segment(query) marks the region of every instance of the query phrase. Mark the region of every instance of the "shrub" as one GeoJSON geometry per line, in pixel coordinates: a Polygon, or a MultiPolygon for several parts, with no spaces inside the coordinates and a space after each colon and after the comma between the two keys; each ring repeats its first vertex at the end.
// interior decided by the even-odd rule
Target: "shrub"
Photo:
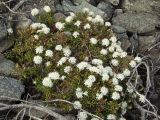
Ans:
{"type": "MultiPolygon", "coordinates": [[[[132,103],[132,99],[136,99],[134,91],[127,83],[131,74],[132,69],[136,67],[137,63],[141,62],[141,58],[130,56],[120,47],[121,43],[117,41],[116,37],[110,28],[110,22],[104,22],[102,17],[98,15],[94,16],[94,14],[87,9],[85,9],[80,13],[71,13],[66,19],[59,22],[54,22],[53,14],[49,10],[41,16],[39,13],[38,9],[34,9],[31,13],[36,16],[38,23],[34,23],[28,28],[24,30],[19,30],[15,45],[12,49],[6,53],[6,57],[17,62],[17,71],[18,75],[21,79],[33,82],[37,89],[43,93],[45,99],[63,99],[74,103],[74,106],[64,103],[57,103],[56,106],[68,111],[75,109],[84,109],[96,115],[109,120],[117,119],[124,120],[123,116],[132,103]]],[[[82,110],[78,115],[79,119],[87,119],[87,114],[82,110]]],[[[142,96],[140,101],[144,100],[142,96]]],[[[88,119],[92,119],[89,116],[88,119]]]]}

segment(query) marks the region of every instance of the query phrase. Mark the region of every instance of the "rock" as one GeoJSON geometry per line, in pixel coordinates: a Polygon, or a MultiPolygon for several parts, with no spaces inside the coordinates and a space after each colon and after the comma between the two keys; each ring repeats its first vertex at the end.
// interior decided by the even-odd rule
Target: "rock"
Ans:
{"type": "Polygon", "coordinates": [[[5,24],[3,20],[0,19],[0,42],[4,40],[7,36],[7,29],[5,24]]]}
{"type": "Polygon", "coordinates": [[[158,17],[154,15],[147,13],[138,13],[126,12],[128,13],[121,14],[113,18],[112,21],[113,24],[116,25],[123,27],[128,31],[133,33],[137,33],[141,34],[153,32],[155,29],[155,27],[158,22],[158,17]]]}
{"type": "Polygon", "coordinates": [[[112,25],[111,28],[113,31],[114,32],[119,34],[120,33],[126,33],[126,29],[125,29],[122,27],[114,25],[112,25]]]}
{"type": "Polygon", "coordinates": [[[122,4],[122,8],[126,11],[130,11],[141,12],[146,12],[155,14],[159,16],[160,16],[160,11],[159,13],[160,9],[160,0],[123,0],[122,4]]]}
{"type": "Polygon", "coordinates": [[[79,12],[83,10],[84,8],[88,8],[92,11],[97,15],[101,15],[102,17],[106,18],[107,15],[105,14],[106,13],[101,10],[95,7],[84,0],[83,1],[80,5],[76,6],[74,6],[71,2],[67,0],[63,0],[62,2],[62,6],[65,12],[79,12]]]}
{"type": "Polygon", "coordinates": [[[14,71],[15,67],[15,63],[11,61],[4,58],[0,59],[0,74],[3,75],[11,75],[14,71]]]}
{"type": "Polygon", "coordinates": [[[64,11],[62,5],[58,4],[56,4],[55,7],[56,11],[61,12],[63,12],[64,11]]]}
{"type": "Polygon", "coordinates": [[[58,21],[59,21],[65,18],[66,17],[63,13],[57,12],[59,13],[55,13],[54,16],[55,20],[58,21]]]}
{"type": "Polygon", "coordinates": [[[139,52],[143,52],[150,48],[153,43],[157,41],[156,40],[154,36],[139,36],[139,52]]]}
{"type": "Polygon", "coordinates": [[[16,29],[24,29],[30,26],[32,22],[32,20],[27,18],[25,17],[27,16],[21,15],[17,15],[13,18],[18,21],[14,23],[16,24],[15,25],[16,29]]]}
{"type": "Polygon", "coordinates": [[[123,10],[121,9],[115,9],[113,17],[114,16],[115,18],[118,14],[119,15],[123,13],[123,10]]]}
{"type": "Polygon", "coordinates": [[[21,84],[23,83],[19,80],[12,78],[8,77],[0,76],[0,96],[6,96],[16,98],[21,98],[21,96],[24,91],[24,85],[21,84]]]}
{"type": "Polygon", "coordinates": [[[90,0],[89,3],[94,6],[97,6],[98,4],[101,0],[90,0]]]}
{"type": "Polygon", "coordinates": [[[114,10],[113,6],[112,5],[108,3],[108,4],[102,1],[98,4],[97,8],[98,8],[106,13],[107,15],[105,19],[108,20],[112,17],[114,10]]]}
{"type": "Polygon", "coordinates": [[[131,47],[130,48],[131,52],[138,52],[139,42],[139,35],[138,37],[137,33],[135,33],[130,37],[131,47]]]}
{"type": "Polygon", "coordinates": [[[105,0],[103,1],[108,2],[116,6],[119,5],[119,0],[105,0]]]}
{"type": "Polygon", "coordinates": [[[2,41],[0,41],[0,51],[1,53],[5,51],[11,47],[14,43],[15,42],[11,39],[6,39],[2,41]]]}

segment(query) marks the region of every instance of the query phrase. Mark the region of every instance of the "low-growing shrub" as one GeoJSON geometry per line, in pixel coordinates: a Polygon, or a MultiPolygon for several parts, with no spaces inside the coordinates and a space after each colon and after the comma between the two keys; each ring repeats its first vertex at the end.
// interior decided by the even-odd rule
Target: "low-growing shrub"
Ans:
{"type": "MultiPolygon", "coordinates": [[[[132,87],[127,84],[133,69],[137,64],[141,62],[141,58],[137,56],[138,57],[129,56],[121,47],[121,43],[118,41],[110,28],[111,24],[109,22],[105,22],[102,17],[93,13],[86,8],[81,12],[76,14],[72,13],[66,19],[59,22],[55,22],[51,11],[47,5],[44,8],[44,12],[41,16],[38,9],[33,9],[31,13],[39,22],[34,23],[28,28],[24,30],[19,30],[15,45],[11,50],[6,53],[6,57],[17,62],[17,74],[19,78],[33,82],[36,88],[43,93],[44,99],[48,100],[53,99],[63,99],[74,103],[74,106],[65,103],[57,102],[56,106],[68,111],[75,109],[80,109],[78,116],[78,118],[82,120],[89,119],[96,120],[96,118],[87,117],[87,113],[80,108],[83,109],[102,118],[110,120],[126,120],[123,116],[132,104],[132,99],[137,99],[136,94],[132,88],[132,87]]],[[[144,103],[143,95],[139,98],[144,103]]]]}

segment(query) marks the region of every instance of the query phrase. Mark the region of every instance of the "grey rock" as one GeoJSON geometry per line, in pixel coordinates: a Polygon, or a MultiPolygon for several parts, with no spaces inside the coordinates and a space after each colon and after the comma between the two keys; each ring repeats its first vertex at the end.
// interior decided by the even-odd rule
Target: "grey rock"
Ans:
{"type": "Polygon", "coordinates": [[[12,75],[15,69],[15,63],[11,61],[4,58],[3,58],[1,59],[0,60],[0,74],[3,75],[12,75]]]}
{"type": "Polygon", "coordinates": [[[32,22],[32,20],[28,18],[25,17],[27,16],[22,15],[18,15],[13,18],[16,19],[18,21],[14,24],[16,24],[15,28],[16,26],[16,29],[24,29],[30,26],[32,22]],[[16,17],[17,18],[15,18],[15,17],[16,17]]]}
{"type": "Polygon", "coordinates": [[[156,40],[154,36],[139,36],[139,52],[143,52],[150,48],[151,46],[151,44],[152,46],[154,42],[155,44],[156,40]]]}
{"type": "Polygon", "coordinates": [[[140,34],[149,33],[155,30],[155,26],[157,25],[158,21],[159,21],[157,16],[147,13],[142,13],[126,12],[128,13],[121,14],[113,18],[112,21],[113,24],[116,25],[123,27],[128,31],[134,33],[135,33],[135,32],[140,34]]]}
{"type": "Polygon", "coordinates": [[[103,11],[107,14],[106,19],[107,20],[108,20],[112,17],[114,10],[113,6],[111,4],[103,2],[102,0],[98,5],[97,8],[101,9],[103,11]]]}
{"type": "Polygon", "coordinates": [[[123,13],[123,10],[121,9],[115,9],[114,13],[113,17],[114,15],[114,17],[123,13]]]}
{"type": "Polygon", "coordinates": [[[19,80],[12,78],[8,77],[0,76],[0,96],[6,96],[16,98],[21,98],[21,96],[24,91],[24,85],[21,84],[23,83],[19,80]]]}
{"type": "Polygon", "coordinates": [[[1,41],[0,42],[0,51],[1,53],[5,51],[11,47],[14,43],[15,42],[11,39],[5,39],[1,41]]]}
{"type": "Polygon", "coordinates": [[[106,13],[101,10],[95,7],[84,0],[80,5],[76,6],[75,6],[70,2],[72,1],[67,0],[63,0],[62,3],[63,8],[65,12],[79,12],[83,10],[84,8],[88,8],[92,11],[97,15],[101,15],[102,17],[106,18],[107,15],[105,14],[106,13]]]}
{"type": "Polygon", "coordinates": [[[112,25],[111,28],[113,31],[113,32],[118,33],[126,33],[126,29],[120,26],[112,25]]]}
{"type": "Polygon", "coordinates": [[[3,20],[0,19],[0,42],[4,40],[7,36],[7,29],[5,24],[3,20]]]}
{"type": "Polygon", "coordinates": [[[55,20],[58,21],[59,21],[65,18],[66,17],[63,13],[57,12],[59,13],[55,13],[54,16],[55,20]]]}
{"type": "Polygon", "coordinates": [[[108,2],[116,6],[119,5],[119,0],[105,0],[103,1],[108,2]]]}
{"type": "Polygon", "coordinates": [[[63,12],[64,11],[62,5],[58,4],[56,4],[55,7],[56,11],[61,12],[63,12]]]}
{"type": "Polygon", "coordinates": [[[152,13],[156,15],[160,16],[160,0],[123,0],[122,4],[122,8],[126,11],[130,11],[141,12],[145,12],[152,13]]]}
{"type": "Polygon", "coordinates": [[[134,33],[130,38],[131,46],[131,48],[130,46],[132,53],[133,51],[136,52],[138,51],[139,43],[139,35],[138,37],[137,33],[134,33]]]}

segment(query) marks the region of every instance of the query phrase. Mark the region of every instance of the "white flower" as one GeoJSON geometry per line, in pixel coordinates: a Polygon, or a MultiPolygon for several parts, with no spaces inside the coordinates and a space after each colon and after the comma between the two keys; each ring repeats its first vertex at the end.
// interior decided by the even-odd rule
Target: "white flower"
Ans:
{"type": "Polygon", "coordinates": [[[97,81],[96,80],[95,76],[93,75],[89,75],[88,79],[92,81],[93,82],[97,81]]]}
{"type": "Polygon", "coordinates": [[[70,16],[75,17],[75,13],[71,12],[70,11],[70,16]]]}
{"type": "Polygon", "coordinates": [[[9,35],[13,33],[13,29],[12,28],[8,28],[7,31],[9,34],[9,35]]]}
{"type": "Polygon", "coordinates": [[[137,58],[136,56],[134,60],[138,63],[140,63],[142,60],[142,58],[137,56],[137,58]]]}
{"type": "Polygon", "coordinates": [[[64,29],[64,23],[59,22],[58,21],[55,25],[56,28],[61,31],[62,30],[64,29]]]}
{"type": "Polygon", "coordinates": [[[96,16],[93,20],[92,19],[93,23],[97,23],[104,24],[104,20],[103,19],[100,15],[96,15],[96,16]]]}
{"type": "Polygon", "coordinates": [[[89,12],[89,8],[84,8],[83,10],[83,14],[84,13],[88,12],[87,13],[89,12]]]}
{"type": "Polygon", "coordinates": [[[111,46],[107,49],[111,52],[114,52],[115,51],[115,47],[113,46],[111,46]]]}
{"type": "Polygon", "coordinates": [[[116,116],[114,114],[111,114],[107,115],[107,120],[116,120],[116,116]]]}
{"type": "Polygon", "coordinates": [[[84,27],[84,29],[90,29],[91,27],[89,23],[87,23],[84,27]]]}
{"type": "Polygon", "coordinates": [[[107,89],[104,85],[103,88],[102,86],[100,90],[102,95],[107,95],[108,91],[108,87],[107,89]]]}
{"type": "Polygon", "coordinates": [[[122,117],[120,118],[118,119],[120,120],[127,120],[123,117],[122,117]]]}
{"type": "Polygon", "coordinates": [[[118,85],[117,84],[114,88],[116,92],[117,91],[121,92],[123,90],[122,86],[118,85]]]}
{"type": "Polygon", "coordinates": [[[121,107],[123,109],[127,108],[127,102],[123,101],[125,102],[122,102],[121,107]]]}
{"type": "Polygon", "coordinates": [[[112,56],[114,58],[116,58],[120,56],[120,53],[118,52],[114,52],[112,56]]]}
{"type": "Polygon", "coordinates": [[[118,66],[119,64],[118,60],[114,59],[113,60],[112,58],[111,63],[113,66],[118,66]]]}
{"type": "Polygon", "coordinates": [[[77,64],[78,69],[80,70],[84,70],[86,67],[87,69],[88,63],[86,62],[81,62],[77,64]]]}
{"type": "Polygon", "coordinates": [[[101,94],[97,93],[96,95],[96,99],[99,100],[103,98],[103,94],[101,94]]]}
{"type": "Polygon", "coordinates": [[[101,74],[102,71],[97,67],[89,65],[88,64],[87,68],[90,72],[94,72],[98,74],[101,74]]]}
{"type": "Polygon", "coordinates": [[[102,45],[107,47],[109,44],[110,43],[108,39],[104,38],[103,40],[102,38],[102,45]]]}
{"type": "Polygon", "coordinates": [[[89,21],[92,21],[93,19],[93,18],[89,16],[90,17],[87,17],[88,22],[89,21]]]}
{"type": "Polygon", "coordinates": [[[127,86],[127,90],[130,94],[133,93],[134,90],[133,89],[131,86],[127,86]]]}
{"type": "Polygon", "coordinates": [[[42,84],[46,87],[53,87],[53,84],[50,78],[49,77],[45,77],[42,81],[42,84]]]}
{"type": "Polygon", "coordinates": [[[45,35],[46,34],[50,33],[50,28],[46,27],[44,27],[43,29],[42,27],[42,31],[45,35]]]}
{"type": "Polygon", "coordinates": [[[42,62],[42,57],[38,55],[34,57],[33,60],[35,64],[41,64],[42,62]]]}
{"type": "Polygon", "coordinates": [[[51,79],[55,80],[60,79],[60,74],[57,72],[52,72],[48,74],[48,77],[51,79]]]}
{"type": "Polygon", "coordinates": [[[78,116],[78,120],[87,120],[87,116],[88,117],[86,112],[82,111],[84,112],[79,112],[77,118],[78,116]]]}
{"type": "Polygon", "coordinates": [[[67,57],[63,57],[57,62],[57,66],[61,66],[63,64],[67,61],[67,57]]]}
{"type": "Polygon", "coordinates": [[[52,57],[53,57],[53,52],[50,50],[46,50],[45,55],[45,56],[52,57]]]}
{"type": "Polygon", "coordinates": [[[122,80],[124,80],[125,76],[122,74],[117,74],[117,79],[122,80]]]}
{"type": "Polygon", "coordinates": [[[143,103],[145,103],[146,99],[144,95],[139,95],[139,101],[143,103]]]}
{"type": "Polygon", "coordinates": [[[131,73],[130,70],[126,69],[123,71],[123,75],[127,77],[128,75],[129,77],[131,73]]]}
{"type": "Polygon", "coordinates": [[[90,120],[100,120],[97,118],[93,118],[90,120]]]}
{"type": "Polygon", "coordinates": [[[81,23],[82,22],[78,20],[73,24],[78,27],[79,27],[81,23]]]}
{"type": "Polygon", "coordinates": [[[108,53],[106,49],[102,49],[100,52],[100,54],[104,55],[108,55],[106,54],[108,53]]]}
{"type": "Polygon", "coordinates": [[[74,108],[77,109],[81,109],[82,108],[82,104],[78,101],[75,101],[74,104],[74,108]]]}
{"type": "Polygon", "coordinates": [[[127,56],[127,52],[121,52],[120,55],[121,58],[125,58],[127,56]]]}
{"type": "Polygon", "coordinates": [[[98,42],[96,38],[91,38],[90,41],[91,44],[97,44],[97,42],[98,42]]]}
{"type": "Polygon", "coordinates": [[[90,16],[94,16],[95,15],[94,12],[90,11],[89,14],[90,16]]]}
{"type": "Polygon", "coordinates": [[[117,38],[114,36],[113,35],[110,39],[112,42],[113,43],[117,42],[117,38]]]}
{"type": "Polygon", "coordinates": [[[117,100],[120,99],[120,94],[117,92],[113,92],[112,94],[112,98],[113,100],[117,100]]]}
{"type": "Polygon", "coordinates": [[[44,48],[42,47],[44,46],[40,46],[36,48],[36,54],[40,54],[43,53],[44,48]]]}
{"type": "Polygon", "coordinates": [[[109,79],[109,75],[107,73],[103,73],[105,74],[102,74],[102,81],[108,81],[109,79]]]}
{"type": "Polygon", "coordinates": [[[91,79],[87,79],[87,81],[86,79],[84,83],[85,85],[86,86],[89,88],[93,85],[93,81],[91,79]]]}
{"type": "Polygon", "coordinates": [[[69,63],[74,64],[76,63],[76,58],[75,57],[71,57],[68,59],[69,63]]]}
{"type": "Polygon", "coordinates": [[[65,21],[68,23],[73,22],[71,21],[75,18],[73,16],[69,16],[65,18],[65,21]]]}
{"type": "Polygon", "coordinates": [[[110,28],[111,24],[110,22],[109,22],[105,22],[105,26],[109,26],[110,28]]]}
{"type": "Polygon", "coordinates": [[[136,67],[136,61],[132,60],[132,62],[131,60],[129,64],[132,68],[136,67]]]}
{"type": "Polygon", "coordinates": [[[69,57],[71,54],[71,49],[70,51],[69,47],[65,47],[64,49],[63,47],[63,52],[64,56],[69,57]]]}
{"type": "Polygon", "coordinates": [[[34,37],[37,41],[39,38],[39,36],[38,35],[34,35],[34,37]]]}
{"type": "Polygon", "coordinates": [[[83,92],[81,88],[77,88],[76,90],[76,94],[77,98],[82,98],[83,96],[83,92]]]}
{"type": "Polygon", "coordinates": [[[103,63],[103,61],[99,59],[93,59],[92,62],[93,65],[102,65],[103,63]]]}
{"type": "Polygon", "coordinates": [[[45,63],[47,67],[51,65],[51,62],[49,61],[45,63]]]}
{"type": "Polygon", "coordinates": [[[44,6],[43,10],[48,13],[51,12],[51,8],[48,6],[44,6]]]}
{"type": "Polygon", "coordinates": [[[117,78],[112,78],[112,81],[113,85],[118,85],[119,83],[117,78]]]}
{"type": "Polygon", "coordinates": [[[77,38],[80,34],[76,31],[72,34],[74,38],[77,38]]]}
{"type": "Polygon", "coordinates": [[[71,66],[67,66],[64,68],[64,72],[68,74],[70,74],[68,73],[72,70],[71,66]]]}
{"type": "Polygon", "coordinates": [[[39,10],[37,8],[33,8],[35,9],[32,9],[31,14],[33,16],[35,16],[39,14],[39,10]]]}
{"type": "Polygon", "coordinates": [[[29,26],[33,29],[41,28],[41,23],[33,23],[29,26]]]}
{"type": "Polygon", "coordinates": [[[61,51],[62,49],[62,45],[56,45],[55,50],[57,51],[61,51]]]}
{"type": "Polygon", "coordinates": [[[60,79],[63,80],[67,77],[63,75],[63,77],[62,75],[60,79]]]}

